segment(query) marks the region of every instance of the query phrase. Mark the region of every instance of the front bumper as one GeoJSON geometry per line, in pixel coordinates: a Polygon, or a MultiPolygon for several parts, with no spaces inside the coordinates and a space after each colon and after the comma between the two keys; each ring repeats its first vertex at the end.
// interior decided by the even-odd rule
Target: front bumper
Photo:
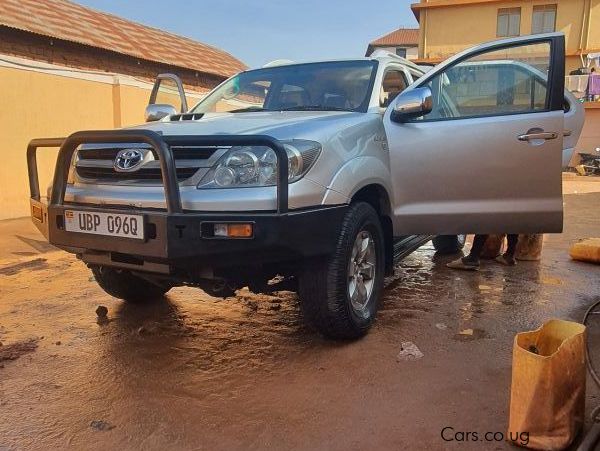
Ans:
{"type": "Polygon", "coordinates": [[[125,267],[136,259],[122,259],[124,254],[136,257],[141,265],[145,262],[167,263],[173,266],[204,265],[214,267],[224,267],[292,260],[328,254],[333,251],[347,206],[332,206],[282,213],[273,212],[223,213],[170,213],[161,211],[127,210],[64,205],[58,206],[31,199],[31,209],[35,212],[33,221],[50,243],[62,249],[81,255],[91,261],[93,255],[105,254],[114,257],[112,265],[125,267]],[[96,235],[66,231],[64,225],[65,210],[96,211],[130,214],[134,213],[143,215],[146,233],[144,240],[96,235]],[[204,225],[214,223],[238,223],[253,223],[253,236],[249,238],[218,238],[204,236],[202,230],[204,225]]]}
{"type": "Polygon", "coordinates": [[[85,262],[152,272],[170,273],[179,268],[226,268],[294,260],[333,253],[347,205],[317,207],[309,209],[288,211],[287,155],[282,145],[272,137],[256,136],[179,137],[164,138],[153,132],[144,130],[106,132],[79,132],[64,140],[33,140],[28,147],[28,161],[31,196],[30,201],[33,221],[50,243],[62,249],[79,254],[85,262]],[[174,142],[180,143],[234,145],[269,145],[276,153],[280,170],[277,188],[277,212],[189,212],[182,209],[174,162],[169,146],[174,142]],[[130,208],[65,204],[64,199],[69,168],[73,153],[80,144],[94,142],[146,142],[154,147],[160,159],[167,210],[139,210],[130,208]],[[143,240],[113,237],[65,231],[64,210],[71,210],[139,214],[144,218],[146,234],[143,240]],[[41,199],[37,175],[36,148],[60,146],[50,201],[46,203],[41,199]],[[207,223],[253,223],[253,234],[252,238],[216,238],[203,235],[203,228],[207,223]]]}

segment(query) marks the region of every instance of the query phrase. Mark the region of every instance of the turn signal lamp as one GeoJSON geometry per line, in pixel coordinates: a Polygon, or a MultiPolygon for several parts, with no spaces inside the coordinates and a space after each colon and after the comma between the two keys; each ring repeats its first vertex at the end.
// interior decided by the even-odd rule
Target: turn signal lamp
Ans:
{"type": "Polygon", "coordinates": [[[214,237],[233,238],[249,238],[253,236],[253,225],[250,223],[218,223],[214,225],[214,237]]]}

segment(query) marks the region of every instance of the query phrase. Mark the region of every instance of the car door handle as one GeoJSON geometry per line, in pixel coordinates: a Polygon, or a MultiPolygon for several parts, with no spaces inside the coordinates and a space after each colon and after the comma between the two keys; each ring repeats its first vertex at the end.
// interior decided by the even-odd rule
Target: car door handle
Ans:
{"type": "Polygon", "coordinates": [[[550,132],[538,131],[532,132],[530,131],[525,134],[519,135],[518,138],[519,141],[523,141],[544,140],[552,140],[558,138],[558,134],[554,132],[550,132]]]}

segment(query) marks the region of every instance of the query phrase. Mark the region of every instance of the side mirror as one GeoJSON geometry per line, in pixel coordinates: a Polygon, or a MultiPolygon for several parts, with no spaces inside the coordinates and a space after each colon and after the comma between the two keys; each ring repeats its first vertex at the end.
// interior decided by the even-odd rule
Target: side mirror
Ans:
{"type": "Polygon", "coordinates": [[[171,105],[165,104],[150,104],[146,107],[145,114],[145,118],[146,122],[158,121],[162,119],[167,116],[177,114],[176,108],[171,105]]]}
{"type": "Polygon", "coordinates": [[[407,121],[427,114],[431,112],[433,107],[433,102],[431,89],[428,87],[421,87],[406,91],[405,91],[398,95],[394,103],[390,119],[395,122],[403,123],[407,121]]]}

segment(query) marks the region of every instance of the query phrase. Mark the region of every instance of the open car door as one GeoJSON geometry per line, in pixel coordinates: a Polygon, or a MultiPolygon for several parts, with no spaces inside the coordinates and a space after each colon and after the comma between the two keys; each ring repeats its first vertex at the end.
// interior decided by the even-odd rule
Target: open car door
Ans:
{"type": "Polygon", "coordinates": [[[563,219],[561,166],[563,143],[565,98],[564,93],[564,34],[551,33],[502,40],[484,44],[461,52],[432,69],[395,99],[385,113],[384,123],[389,145],[394,202],[393,221],[395,235],[417,234],[518,233],[561,232],[563,219]]]}
{"type": "Polygon", "coordinates": [[[177,112],[184,113],[188,110],[187,100],[182,81],[176,74],[164,73],[157,76],[152,89],[149,100],[148,105],[146,109],[145,116],[147,122],[159,120],[166,116],[176,114],[177,112]]]}

